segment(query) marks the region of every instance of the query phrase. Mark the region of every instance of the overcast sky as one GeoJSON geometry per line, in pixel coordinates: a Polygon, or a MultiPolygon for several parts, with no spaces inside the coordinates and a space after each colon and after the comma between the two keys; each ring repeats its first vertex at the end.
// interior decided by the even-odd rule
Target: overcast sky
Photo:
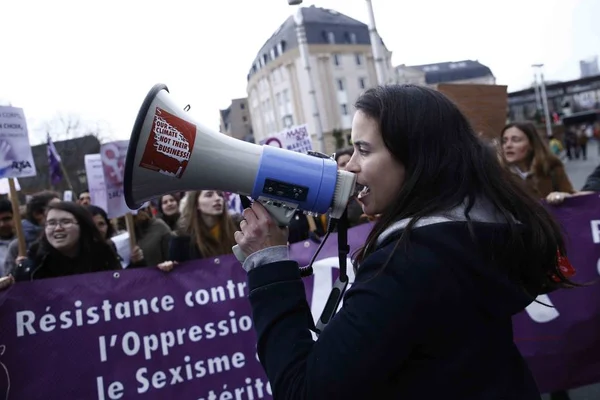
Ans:
{"type": "MultiPolygon", "coordinates": [[[[246,97],[246,75],[258,50],[277,28],[295,10],[284,0],[224,0],[220,1],[180,0],[73,1],[61,0],[16,0],[3,2],[0,11],[0,103],[23,107],[32,131],[58,113],[79,115],[85,121],[101,121],[110,126],[114,139],[127,139],[144,96],[155,83],[166,83],[177,102],[191,105],[191,115],[217,131],[219,118],[218,109],[227,107],[231,98],[246,97]]],[[[579,60],[600,54],[599,0],[452,0],[373,0],[377,28],[386,44],[393,52],[393,63],[410,65],[469,59],[478,60],[491,68],[499,84],[509,85],[509,92],[529,86],[533,78],[531,63],[544,63],[547,80],[571,80],[579,77],[579,60]]],[[[365,0],[305,0],[303,6],[313,5],[333,9],[366,23],[368,18],[365,0]]],[[[38,130],[31,143],[39,143],[44,136],[38,130]]]]}

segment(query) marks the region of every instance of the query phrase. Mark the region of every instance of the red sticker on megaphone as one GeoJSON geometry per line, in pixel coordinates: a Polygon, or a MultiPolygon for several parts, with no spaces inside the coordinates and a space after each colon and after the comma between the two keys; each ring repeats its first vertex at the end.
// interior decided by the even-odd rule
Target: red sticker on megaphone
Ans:
{"type": "Polygon", "coordinates": [[[163,109],[156,107],[151,130],[140,163],[140,167],[152,170],[160,173],[178,178],[182,177],[190,159],[196,136],[196,126],[191,123],[168,112],[163,109]]]}

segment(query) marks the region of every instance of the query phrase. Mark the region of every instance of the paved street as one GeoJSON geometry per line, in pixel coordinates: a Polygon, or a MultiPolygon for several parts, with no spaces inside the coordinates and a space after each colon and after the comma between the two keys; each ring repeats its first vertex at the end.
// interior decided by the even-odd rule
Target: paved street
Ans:
{"type": "MultiPolygon", "coordinates": [[[[600,162],[600,157],[598,153],[598,143],[594,141],[588,144],[587,155],[587,161],[580,160],[564,161],[567,172],[575,189],[580,191],[588,176],[596,167],[600,162]]],[[[571,400],[596,400],[600,399],[600,383],[572,390],[569,392],[571,400]]],[[[551,398],[547,394],[542,397],[543,400],[548,400],[551,398]]]]}
{"type": "Polygon", "coordinates": [[[598,153],[598,144],[596,141],[592,141],[588,144],[587,155],[587,160],[583,161],[582,159],[569,161],[567,160],[563,160],[568,174],[575,189],[580,191],[587,177],[600,162],[600,156],[598,153]]]}

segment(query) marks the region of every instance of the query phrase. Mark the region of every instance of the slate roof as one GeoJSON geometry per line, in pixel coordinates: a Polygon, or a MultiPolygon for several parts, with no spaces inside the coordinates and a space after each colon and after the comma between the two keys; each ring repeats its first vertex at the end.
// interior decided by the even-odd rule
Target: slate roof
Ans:
{"type": "MultiPolygon", "coordinates": [[[[318,7],[314,6],[301,8],[308,44],[329,44],[328,38],[329,32],[335,37],[335,44],[352,44],[371,45],[368,25],[345,15],[333,10],[318,7]]],[[[261,48],[252,64],[247,79],[255,72],[260,69],[260,58],[268,64],[268,62],[289,50],[298,47],[294,18],[290,15],[261,48]]]]}
{"type": "Polygon", "coordinates": [[[445,62],[430,64],[412,66],[408,66],[408,68],[418,69],[425,72],[426,84],[433,84],[478,78],[493,75],[490,68],[476,61],[470,60],[462,60],[464,61],[449,62],[445,62]]]}

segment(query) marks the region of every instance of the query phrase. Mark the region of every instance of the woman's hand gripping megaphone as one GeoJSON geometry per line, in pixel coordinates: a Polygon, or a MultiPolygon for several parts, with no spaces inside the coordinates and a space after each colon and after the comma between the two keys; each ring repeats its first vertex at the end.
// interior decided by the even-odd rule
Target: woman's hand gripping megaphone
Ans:
{"type": "Polygon", "coordinates": [[[240,222],[240,230],[235,232],[234,237],[237,243],[233,250],[237,258],[242,262],[248,256],[256,252],[267,248],[276,246],[287,245],[289,232],[287,227],[280,227],[276,221],[267,210],[260,202],[253,202],[251,205],[249,200],[243,196],[240,196],[244,208],[243,215],[244,219],[240,222]]]}

